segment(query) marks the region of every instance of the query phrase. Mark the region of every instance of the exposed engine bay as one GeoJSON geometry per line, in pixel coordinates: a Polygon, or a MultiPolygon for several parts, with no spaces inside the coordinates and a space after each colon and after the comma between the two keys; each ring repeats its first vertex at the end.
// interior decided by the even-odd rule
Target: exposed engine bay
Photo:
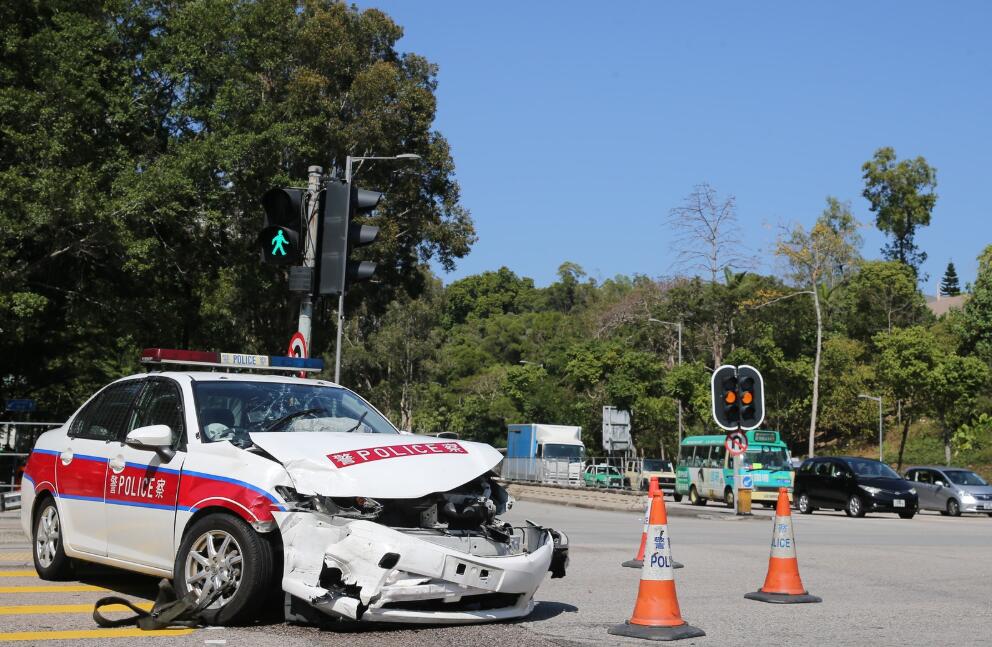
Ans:
{"type": "Polygon", "coordinates": [[[313,609],[343,619],[388,622],[439,622],[460,623],[489,621],[526,615],[533,609],[533,595],[548,570],[554,578],[564,576],[568,560],[568,539],[562,533],[531,523],[515,527],[497,517],[512,507],[512,499],[490,472],[450,490],[407,499],[302,495],[285,487],[279,490],[291,507],[277,516],[285,547],[284,588],[291,596],[286,619],[313,622],[313,609]]]}

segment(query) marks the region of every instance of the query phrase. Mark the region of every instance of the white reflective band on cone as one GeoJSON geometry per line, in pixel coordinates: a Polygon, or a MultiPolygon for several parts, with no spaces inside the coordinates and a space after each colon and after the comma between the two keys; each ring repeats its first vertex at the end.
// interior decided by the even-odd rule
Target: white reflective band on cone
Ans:
{"type": "Polygon", "coordinates": [[[792,520],[791,516],[780,517],[776,515],[774,524],[773,535],[771,545],[771,557],[776,558],[796,558],[795,544],[792,525],[792,520]]]}
{"type": "Polygon", "coordinates": [[[649,525],[646,542],[644,560],[641,576],[641,581],[648,580],[654,581],[665,580],[674,580],[671,552],[671,543],[666,525],[649,525]]]}

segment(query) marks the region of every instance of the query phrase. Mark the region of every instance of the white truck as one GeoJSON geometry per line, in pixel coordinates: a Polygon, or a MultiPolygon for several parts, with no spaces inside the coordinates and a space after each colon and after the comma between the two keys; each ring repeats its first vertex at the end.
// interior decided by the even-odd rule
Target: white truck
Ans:
{"type": "Polygon", "coordinates": [[[529,423],[508,425],[507,452],[502,472],[503,477],[513,480],[521,480],[578,485],[581,481],[581,467],[585,457],[585,448],[581,438],[581,427],[573,426],[529,423]]]}

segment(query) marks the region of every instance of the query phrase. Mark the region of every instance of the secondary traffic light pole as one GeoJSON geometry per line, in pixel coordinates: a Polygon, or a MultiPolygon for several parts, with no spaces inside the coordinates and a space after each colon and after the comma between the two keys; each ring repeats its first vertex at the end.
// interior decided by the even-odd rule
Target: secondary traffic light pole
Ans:
{"type": "Polygon", "coordinates": [[[319,195],[322,178],[322,166],[309,166],[308,171],[308,199],[306,203],[306,215],[307,231],[304,246],[303,266],[311,269],[311,288],[304,295],[300,305],[300,312],[298,322],[298,330],[303,336],[305,340],[305,349],[308,357],[311,353],[311,339],[313,304],[314,299],[313,292],[314,279],[312,273],[316,263],[316,254],[317,244],[319,195]]]}
{"type": "MultiPolygon", "coordinates": [[[[342,351],[344,320],[345,290],[342,290],[339,296],[337,312],[338,318],[337,325],[335,351],[335,363],[334,382],[340,385],[340,371],[342,351]]],[[[347,155],[345,167],[345,184],[349,189],[349,197],[352,177],[352,166],[355,158],[347,155]]],[[[347,230],[344,233],[345,240],[349,239],[347,230]]],[[[345,227],[347,228],[348,218],[345,218],[345,227]]]]}

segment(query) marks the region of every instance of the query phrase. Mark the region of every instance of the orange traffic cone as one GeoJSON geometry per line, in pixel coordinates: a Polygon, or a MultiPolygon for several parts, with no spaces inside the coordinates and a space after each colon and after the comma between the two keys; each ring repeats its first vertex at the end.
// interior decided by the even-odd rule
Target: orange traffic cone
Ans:
{"type": "MultiPolygon", "coordinates": [[[[644,514],[642,534],[637,554],[633,559],[622,562],[621,566],[631,568],[642,568],[643,564],[647,534],[649,523],[651,506],[655,492],[659,496],[663,497],[663,493],[659,487],[657,477],[651,477],[649,484],[648,501],[644,514]]],[[[682,568],[685,566],[677,561],[672,560],[672,568],[682,568]]]]}
{"type": "Polygon", "coordinates": [[[823,602],[820,597],[809,595],[803,585],[799,574],[789,499],[786,488],[780,488],[773,531],[768,571],[764,585],[759,591],[745,594],[744,598],[772,603],[814,603],[823,602]]]}
{"type": "Polygon", "coordinates": [[[642,569],[638,593],[632,617],[626,622],[608,629],[608,634],[654,640],[673,640],[705,636],[705,631],[689,625],[682,619],[677,598],[671,556],[671,543],[667,526],[667,513],[661,491],[654,491],[651,498],[650,516],[647,534],[647,545],[646,562],[642,569]]]}

